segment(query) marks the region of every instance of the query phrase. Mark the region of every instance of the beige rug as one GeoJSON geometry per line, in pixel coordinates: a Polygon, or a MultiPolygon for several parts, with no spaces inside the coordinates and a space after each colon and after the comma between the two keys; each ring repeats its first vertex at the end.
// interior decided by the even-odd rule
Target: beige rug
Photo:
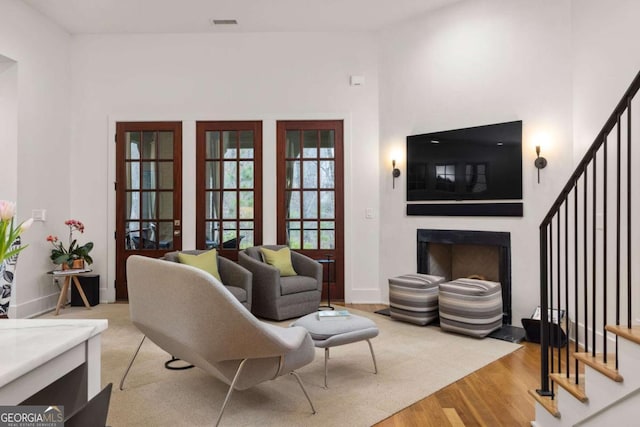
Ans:
{"type": "MultiPolygon", "coordinates": [[[[375,376],[367,342],[350,344],[332,349],[329,364],[329,389],[323,389],[323,349],[317,349],[315,361],[298,371],[316,407],[317,415],[312,415],[308,404],[294,378],[285,376],[245,391],[234,393],[222,420],[222,426],[369,426],[383,419],[520,347],[515,344],[488,338],[481,340],[442,332],[438,327],[421,327],[395,321],[385,316],[349,309],[350,311],[374,320],[380,329],[380,335],[372,340],[380,372],[375,376]]],[[[59,318],[109,318],[109,328],[102,334],[102,384],[115,383],[107,422],[112,426],[209,426],[214,423],[228,386],[196,368],[182,371],[166,370],[162,364],[171,357],[148,340],[144,343],[125,384],[124,392],[118,389],[120,379],[129,360],[142,336],[128,320],[128,304],[100,304],[89,311],[81,307],[65,308],[59,318]]]]}

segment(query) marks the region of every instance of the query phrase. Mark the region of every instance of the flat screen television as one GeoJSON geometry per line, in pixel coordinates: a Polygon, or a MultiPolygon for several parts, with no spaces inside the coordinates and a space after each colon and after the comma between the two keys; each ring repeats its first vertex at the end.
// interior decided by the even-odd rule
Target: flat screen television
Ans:
{"type": "Polygon", "coordinates": [[[522,121],[510,122],[416,135],[407,136],[407,172],[406,177],[407,201],[493,200],[515,200],[522,199],[522,121]]]}

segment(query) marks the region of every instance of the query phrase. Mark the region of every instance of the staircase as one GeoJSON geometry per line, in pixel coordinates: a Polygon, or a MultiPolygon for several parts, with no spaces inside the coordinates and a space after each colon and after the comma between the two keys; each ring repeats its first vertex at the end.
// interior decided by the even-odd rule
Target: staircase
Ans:
{"type": "Polygon", "coordinates": [[[632,319],[640,317],[638,306],[633,310],[640,291],[633,281],[640,273],[640,260],[636,254],[639,240],[632,227],[633,209],[640,198],[633,186],[633,177],[637,182],[638,144],[633,142],[635,135],[640,133],[636,123],[640,123],[640,100],[633,101],[640,87],[640,73],[638,73],[540,225],[541,369],[540,389],[529,392],[536,400],[536,419],[530,423],[535,427],[568,426],[640,426],[640,327],[632,325],[632,319]],[[552,345],[558,342],[558,325],[551,325],[550,313],[564,313],[564,327],[569,337],[569,344],[563,347],[552,345]]]}

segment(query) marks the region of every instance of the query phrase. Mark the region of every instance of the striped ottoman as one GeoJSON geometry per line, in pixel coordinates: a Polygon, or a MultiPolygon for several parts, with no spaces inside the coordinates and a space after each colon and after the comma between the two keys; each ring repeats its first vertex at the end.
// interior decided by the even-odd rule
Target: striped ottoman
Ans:
{"type": "Polygon", "coordinates": [[[439,304],[440,326],[444,330],[460,333],[477,337],[484,337],[495,330],[501,328],[503,312],[501,283],[475,279],[461,278],[456,280],[440,284],[439,291],[439,304]]]}
{"type": "Polygon", "coordinates": [[[444,281],[444,277],[415,273],[417,274],[407,274],[389,279],[389,288],[390,316],[395,319],[417,324],[420,325],[425,325],[438,318],[438,285],[444,281]]]}

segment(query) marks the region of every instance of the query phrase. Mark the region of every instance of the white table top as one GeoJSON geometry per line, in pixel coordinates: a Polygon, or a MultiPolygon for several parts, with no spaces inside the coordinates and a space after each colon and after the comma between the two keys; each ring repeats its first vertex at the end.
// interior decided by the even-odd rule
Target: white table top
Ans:
{"type": "Polygon", "coordinates": [[[0,388],[70,349],[107,329],[108,321],[104,319],[1,319],[0,324],[0,388]]]}

